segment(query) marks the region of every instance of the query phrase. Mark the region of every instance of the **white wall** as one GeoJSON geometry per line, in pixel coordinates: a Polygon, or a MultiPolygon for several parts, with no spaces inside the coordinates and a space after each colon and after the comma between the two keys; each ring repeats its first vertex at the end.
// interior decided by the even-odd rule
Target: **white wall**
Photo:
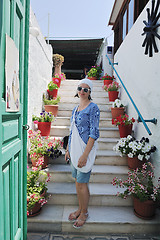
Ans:
{"type": "Polygon", "coordinates": [[[51,45],[48,45],[44,39],[44,37],[42,34],[39,26],[35,16],[32,10],[30,10],[30,24],[29,45],[29,62],[28,95],[28,123],[32,128],[32,116],[33,114],[38,115],[42,110],[42,100],[43,92],[47,91],[47,86],[50,81],[51,81],[52,77],[52,49],[51,45]],[[37,37],[32,35],[36,32],[40,34],[37,37]]]}
{"type": "MultiPolygon", "coordinates": [[[[135,132],[135,136],[138,140],[143,136],[150,138],[150,143],[155,145],[157,147],[157,151],[152,156],[153,161],[156,168],[156,173],[157,177],[160,176],[160,53],[154,53],[153,57],[148,57],[150,56],[144,54],[145,49],[142,46],[144,36],[141,36],[144,27],[143,20],[147,20],[147,16],[146,9],[147,7],[151,8],[151,2],[150,0],[146,7],[137,20],[125,38],[123,42],[115,55],[114,61],[118,62],[118,66],[115,67],[123,81],[141,113],[144,119],[149,119],[156,118],[158,121],[157,126],[151,123],[147,123],[148,126],[153,135],[149,136],[142,123],[136,123],[134,127],[135,132]]],[[[138,116],[135,110],[128,97],[121,87],[121,99],[127,104],[129,116],[137,118],[138,116]]],[[[160,52],[160,41],[156,40],[157,45],[160,52]]],[[[160,35],[160,26],[157,31],[160,35]]]]}

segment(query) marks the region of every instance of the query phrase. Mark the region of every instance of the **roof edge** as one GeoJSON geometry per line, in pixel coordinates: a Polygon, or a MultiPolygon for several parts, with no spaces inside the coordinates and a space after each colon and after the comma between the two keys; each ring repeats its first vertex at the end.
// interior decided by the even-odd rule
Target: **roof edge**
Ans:
{"type": "Polygon", "coordinates": [[[112,10],[108,24],[109,25],[114,25],[115,22],[122,7],[124,2],[126,1],[124,0],[115,0],[112,10]]]}

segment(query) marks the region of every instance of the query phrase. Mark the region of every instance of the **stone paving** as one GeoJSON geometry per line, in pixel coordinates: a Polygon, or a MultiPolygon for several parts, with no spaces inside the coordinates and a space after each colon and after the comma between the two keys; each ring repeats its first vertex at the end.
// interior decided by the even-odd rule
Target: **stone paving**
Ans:
{"type": "Polygon", "coordinates": [[[133,234],[135,235],[129,234],[125,235],[125,234],[118,235],[114,234],[112,234],[104,236],[84,236],[76,235],[78,236],[72,235],[63,235],[59,234],[43,233],[28,233],[27,236],[27,240],[160,240],[160,236],[154,235],[147,235],[133,234]]]}

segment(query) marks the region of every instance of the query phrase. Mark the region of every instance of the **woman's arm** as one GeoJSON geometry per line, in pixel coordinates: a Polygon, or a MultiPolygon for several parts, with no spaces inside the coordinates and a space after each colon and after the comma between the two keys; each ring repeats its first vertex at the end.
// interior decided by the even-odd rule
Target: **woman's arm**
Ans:
{"type": "Polygon", "coordinates": [[[90,138],[92,137],[89,137],[86,147],[83,154],[82,155],[79,159],[77,167],[78,166],[80,168],[81,168],[86,165],[88,156],[94,144],[95,140],[96,139],[90,138]]]}

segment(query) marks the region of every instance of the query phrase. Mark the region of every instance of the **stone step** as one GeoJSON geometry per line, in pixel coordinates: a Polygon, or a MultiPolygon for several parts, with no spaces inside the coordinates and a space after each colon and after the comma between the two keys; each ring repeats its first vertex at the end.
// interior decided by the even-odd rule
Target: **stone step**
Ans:
{"type": "MultiPolygon", "coordinates": [[[[108,138],[119,138],[119,131],[117,127],[108,128],[106,127],[102,127],[104,128],[99,128],[100,132],[100,137],[105,138],[105,137],[108,138]]],[[[57,136],[63,137],[67,135],[69,135],[69,131],[70,127],[68,126],[51,126],[51,130],[50,135],[52,136],[59,137],[57,136]]]]}
{"type": "MultiPolygon", "coordinates": [[[[92,171],[91,177],[90,178],[90,182],[93,183],[108,183],[110,184],[115,176],[122,179],[123,180],[127,179],[128,174],[128,168],[127,166],[123,166],[105,165],[94,165],[92,171]]],[[[48,167],[47,169],[46,167],[46,171],[50,173],[51,177],[51,182],[74,182],[74,179],[72,178],[71,173],[70,165],[64,164],[66,165],[60,164],[49,164],[48,167]]]]}
{"type": "MultiPolygon", "coordinates": [[[[59,89],[58,92],[58,94],[61,98],[62,100],[63,96],[68,97],[73,97],[75,96],[77,91],[75,90],[77,89],[70,89],[70,90],[63,88],[64,89],[59,89]]],[[[95,91],[93,90],[92,94],[91,92],[91,96],[93,100],[94,102],[95,100],[95,98],[107,98],[108,100],[108,92],[104,91],[102,87],[102,91],[95,91]]]]}
{"type": "Polygon", "coordinates": [[[130,233],[134,234],[138,233],[142,234],[143,233],[148,234],[155,233],[153,234],[159,233],[160,211],[157,209],[156,215],[154,219],[146,221],[135,216],[133,211],[133,207],[130,206],[126,207],[120,206],[122,207],[100,206],[89,206],[89,217],[85,225],[80,229],[73,229],[73,223],[69,222],[68,219],[69,214],[77,209],[75,206],[61,205],[54,205],[46,204],[42,209],[40,214],[27,220],[28,224],[28,232],[45,232],[66,234],[70,233],[83,235],[85,234],[90,235],[96,234],[105,235],[110,233],[112,234],[116,232],[116,234],[130,234],[130,233]]]}
{"type": "MultiPolygon", "coordinates": [[[[97,154],[94,165],[105,165],[122,166],[127,166],[127,158],[125,157],[121,157],[114,152],[115,151],[107,150],[97,150],[97,154]]],[[[66,164],[65,159],[64,154],[65,156],[65,151],[66,150],[62,149],[62,154],[59,158],[55,159],[50,158],[49,161],[49,163],[54,164],[66,164]]]]}
{"type": "MultiPolygon", "coordinates": [[[[56,116],[61,117],[71,117],[72,113],[72,110],[74,109],[67,109],[66,106],[61,105],[58,110],[58,115],[56,116]]],[[[112,118],[111,111],[108,109],[104,111],[100,111],[100,118],[112,118]]],[[[76,106],[75,104],[74,108],[76,106]]]]}
{"type": "MultiPolygon", "coordinates": [[[[69,126],[70,124],[70,117],[65,117],[66,116],[62,117],[56,117],[55,121],[53,122],[52,123],[53,126],[69,126]]],[[[100,120],[100,124],[99,122],[100,127],[113,127],[112,123],[112,119],[110,118],[102,118],[101,116],[100,120]]]]}
{"type": "MultiPolygon", "coordinates": [[[[76,79],[78,80],[74,80],[68,79],[67,80],[61,81],[61,87],[63,88],[68,85],[71,86],[77,86],[80,80],[76,79]]],[[[93,87],[99,86],[103,85],[103,80],[91,80],[93,84],[93,87]]]]}
{"type": "MultiPolygon", "coordinates": [[[[79,98],[75,98],[75,97],[71,95],[69,96],[62,96],[60,102],[59,106],[61,103],[62,105],[71,104],[72,108],[74,105],[75,104],[77,104],[78,106],[79,102],[79,98]]],[[[98,97],[100,98],[96,97],[94,99],[94,103],[96,103],[98,105],[107,105],[107,108],[110,108],[112,106],[111,102],[108,102],[107,97],[102,97],[104,98],[98,97]]]]}
{"type": "MultiPolygon", "coordinates": [[[[99,206],[132,206],[132,200],[129,196],[125,201],[121,198],[116,196],[117,192],[123,192],[123,189],[117,188],[111,184],[104,184],[90,183],[89,186],[90,192],[90,196],[89,205],[92,206],[94,205],[99,206]]],[[[47,184],[48,188],[48,192],[50,196],[48,203],[48,204],[65,205],[78,205],[75,183],[61,182],[63,183],[50,182],[47,184]]]]}
{"type": "MultiPolygon", "coordinates": [[[[59,105],[58,110],[58,112],[63,110],[65,111],[69,111],[67,110],[71,111],[70,115],[71,117],[72,111],[78,104],[77,104],[73,102],[70,103],[66,102],[68,103],[64,102],[61,102],[57,105],[59,105]]],[[[106,104],[97,104],[99,108],[100,112],[100,116],[101,116],[101,112],[104,112],[109,111],[111,113],[110,107],[112,106],[109,104],[108,105],[106,100],[106,104]]],[[[65,116],[64,114],[63,116],[65,116]]],[[[67,114],[66,116],[68,116],[67,114]]],[[[110,115],[111,117],[111,114],[110,115]]]]}

